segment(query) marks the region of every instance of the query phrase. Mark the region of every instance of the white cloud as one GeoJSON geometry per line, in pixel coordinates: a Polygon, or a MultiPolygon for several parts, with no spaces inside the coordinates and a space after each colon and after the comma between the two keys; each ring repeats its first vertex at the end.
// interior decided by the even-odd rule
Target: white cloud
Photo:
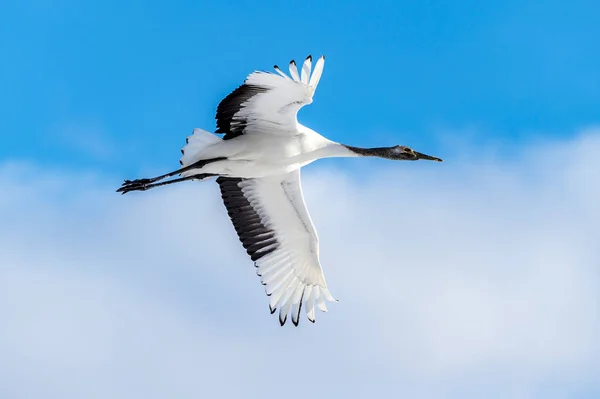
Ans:
{"type": "Polygon", "coordinates": [[[120,178],[44,170],[37,166],[16,164],[0,167],[0,313],[3,327],[0,333],[0,397],[172,397],[281,395],[303,398],[308,392],[339,396],[398,395],[412,397],[562,397],[583,386],[599,390],[596,377],[600,369],[600,268],[597,227],[600,223],[600,187],[594,179],[600,175],[600,131],[591,129],[570,140],[505,149],[512,157],[508,160],[475,150],[445,164],[368,162],[371,175],[351,175],[343,171],[312,166],[304,172],[305,195],[321,237],[323,267],[332,293],[341,300],[312,325],[304,320],[298,329],[280,327],[268,311],[266,296],[228,221],[214,183],[188,184],[122,197],[112,192],[120,178]]]}

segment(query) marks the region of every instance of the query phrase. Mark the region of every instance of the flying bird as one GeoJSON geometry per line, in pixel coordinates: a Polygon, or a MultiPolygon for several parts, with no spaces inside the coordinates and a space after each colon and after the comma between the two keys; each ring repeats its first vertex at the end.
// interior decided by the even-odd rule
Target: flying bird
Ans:
{"type": "Polygon", "coordinates": [[[216,134],[195,128],[182,149],[181,168],[157,177],[132,180],[126,180],[117,192],[143,191],[156,187],[189,180],[206,180],[216,177],[225,207],[241,242],[257,268],[257,273],[266,289],[271,313],[279,312],[279,322],[283,327],[289,314],[294,325],[298,325],[302,308],[311,322],[315,322],[315,305],[323,312],[327,311],[325,301],[337,302],[329,291],[320,263],[318,236],[304,201],[300,180],[300,168],[318,159],[333,157],[376,157],[394,160],[428,160],[442,162],[439,158],[417,152],[406,146],[363,148],[337,143],[298,123],[297,114],[300,109],[313,101],[313,96],[322,74],[325,60],[322,55],[312,68],[312,56],[307,56],[299,72],[294,60],[289,63],[290,77],[274,65],[275,72],[256,71],[248,75],[244,83],[224,98],[216,109],[216,134]]]}

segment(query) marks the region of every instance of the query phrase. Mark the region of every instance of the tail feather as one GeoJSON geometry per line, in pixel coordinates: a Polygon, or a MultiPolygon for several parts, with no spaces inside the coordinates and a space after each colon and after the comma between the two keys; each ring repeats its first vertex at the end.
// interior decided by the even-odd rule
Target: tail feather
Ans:
{"type": "Polygon", "coordinates": [[[180,164],[184,167],[188,166],[201,159],[204,150],[208,147],[221,141],[221,138],[211,133],[196,127],[191,135],[186,138],[186,145],[181,149],[182,155],[180,159],[180,164]]]}

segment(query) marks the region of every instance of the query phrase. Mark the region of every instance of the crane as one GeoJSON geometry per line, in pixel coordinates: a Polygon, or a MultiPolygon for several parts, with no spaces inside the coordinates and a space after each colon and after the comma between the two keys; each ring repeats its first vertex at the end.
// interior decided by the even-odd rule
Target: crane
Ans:
{"type": "Polygon", "coordinates": [[[322,55],[312,68],[312,56],[307,56],[299,72],[294,60],[289,63],[289,76],[274,65],[275,72],[256,71],[247,76],[243,84],[228,95],[219,103],[216,113],[216,135],[201,129],[194,129],[182,150],[179,169],[156,177],[125,181],[117,191],[123,194],[133,191],[140,191],[187,180],[209,180],[216,177],[225,207],[241,243],[256,266],[258,274],[269,298],[269,309],[272,314],[279,310],[279,322],[283,327],[290,314],[293,325],[298,325],[303,305],[308,320],[315,322],[315,306],[323,312],[327,311],[326,301],[337,302],[329,291],[320,263],[318,236],[304,201],[300,179],[300,168],[318,159],[333,157],[377,157],[392,160],[428,160],[442,162],[439,158],[420,153],[406,146],[398,145],[390,147],[360,148],[331,141],[297,121],[297,112],[311,102],[323,71],[325,59],[322,55]]]}

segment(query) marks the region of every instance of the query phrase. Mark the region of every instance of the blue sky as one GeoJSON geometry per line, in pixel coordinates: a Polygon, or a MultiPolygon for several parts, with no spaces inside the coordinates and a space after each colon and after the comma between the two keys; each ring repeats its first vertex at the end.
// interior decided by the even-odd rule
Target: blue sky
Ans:
{"type": "Polygon", "coordinates": [[[600,54],[598,50],[600,4],[590,1],[513,1],[311,2],[291,3],[164,1],[4,1],[0,5],[0,318],[0,397],[197,397],[199,392],[224,397],[257,397],[285,390],[290,398],[316,391],[331,396],[389,396],[390,392],[414,398],[591,398],[600,396],[600,310],[597,227],[600,222],[600,190],[595,182],[600,174],[600,54]],[[230,225],[213,183],[184,185],[123,197],[113,193],[122,180],[176,169],[182,144],[195,126],[213,130],[216,104],[251,72],[310,55],[328,57],[313,104],[300,112],[300,121],[335,141],[364,146],[403,144],[445,159],[446,163],[388,163],[378,160],[329,160],[311,164],[304,175],[306,198],[321,239],[323,264],[330,290],[341,301],[311,324],[303,321],[297,329],[281,328],[269,313],[262,288],[230,225]]]}
{"type": "Polygon", "coordinates": [[[599,6],[592,1],[548,2],[506,1],[502,3],[469,1],[414,2],[345,2],[343,7],[337,3],[304,2],[296,6],[283,3],[181,1],[168,2],[8,1],[0,5],[0,51],[4,60],[0,66],[0,103],[4,116],[0,121],[0,156],[35,159],[62,165],[88,165],[116,171],[136,172],[136,166],[168,165],[192,127],[214,128],[214,110],[220,99],[240,83],[248,72],[312,55],[326,54],[327,68],[314,104],[301,112],[302,120],[334,139],[361,144],[400,141],[416,146],[433,147],[436,129],[476,129],[486,136],[516,142],[539,134],[560,136],[598,121],[600,96],[600,55],[597,50],[599,6]],[[81,130],[91,136],[87,145],[81,130]]]}

